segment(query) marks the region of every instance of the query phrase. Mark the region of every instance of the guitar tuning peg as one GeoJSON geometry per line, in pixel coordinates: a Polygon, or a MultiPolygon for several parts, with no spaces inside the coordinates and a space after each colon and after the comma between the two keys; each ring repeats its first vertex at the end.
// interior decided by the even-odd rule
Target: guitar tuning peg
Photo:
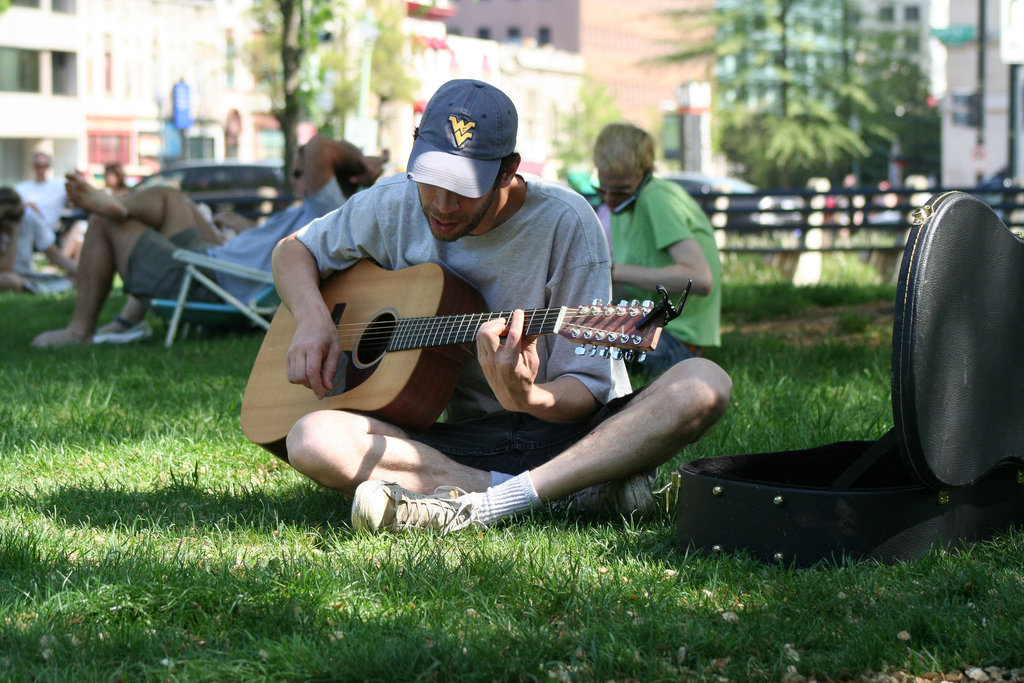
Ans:
{"type": "Polygon", "coordinates": [[[597,346],[591,346],[590,349],[590,356],[593,357],[596,355],[597,351],[597,346]]]}
{"type": "Polygon", "coordinates": [[[591,305],[597,307],[603,306],[603,302],[604,303],[602,299],[594,299],[591,305]]]}
{"type": "Polygon", "coordinates": [[[634,299],[629,303],[630,306],[635,307],[639,305],[639,304],[638,300],[634,299]]]}
{"type": "Polygon", "coordinates": [[[619,360],[623,358],[623,353],[621,349],[617,348],[613,348],[610,353],[613,360],[619,360]]]}
{"type": "Polygon", "coordinates": [[[610,354],[610,350],[606,347],[601,347],[599,353],[602,358],[608,358],[610,354]]]}
{"type": "Polygon", "coordinates": [[[619,301],[618,306],[622,307],[628,305],[625,299],[619,301]]]}
{"type": "Polygon", "coordinates": [[[639,356],[637,360],[641,363],[645,361],[646,357],[646,352],[642,351],[639,356]]]}
{"type": "Polygon", "coordinates": [[[626,350],[623,355],[626,361],[632,361],[634,356],[634,351],[632,350],[626,350]]]}
{"type": "Polygon", "coordinates": [[[585,355],[586,351],[586,347],[583,345],[579,345],[574,348],[574,353],[577,355],[585,355]]]}

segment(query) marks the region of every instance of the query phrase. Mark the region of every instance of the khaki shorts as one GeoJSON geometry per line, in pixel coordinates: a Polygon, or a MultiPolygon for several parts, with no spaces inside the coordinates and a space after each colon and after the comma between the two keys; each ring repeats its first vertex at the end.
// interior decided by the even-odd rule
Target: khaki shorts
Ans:
{"type": "MultiPolygon", "coordinates": [[[[193,228],[178,233],[169,238],[153,230],[145,230],[129,256],[124,284],[126,291],[144,301],[155,298],[177,299],[185,272],[185,264],[171,257],[175,250],[182,249],[205,253],[207,245],[202,241],[198,230],[193,228]]],[[[218,297],[197,281],[191,288],[187,299],[194,301],[217,301],[218,297]]],[[[212,273],[204,271],[212,277],[212,273]]]]}

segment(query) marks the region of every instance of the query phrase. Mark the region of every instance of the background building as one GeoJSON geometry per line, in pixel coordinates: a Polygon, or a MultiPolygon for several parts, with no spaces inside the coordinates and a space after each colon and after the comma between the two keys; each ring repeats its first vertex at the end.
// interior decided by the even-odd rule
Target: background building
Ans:
{"type": "Polygon", "coordinates": [[[77,3],[72,0],[41,0],[16,4],[0,15],[0,125],[0,177],[5,183],[25,177],[29,159],[36,149],[53,153],[57,174],[79,167],[99,176],[105,163],[121,162],[132,176],[152,172],[167,160],[194,158],[280,158],[281,150],[276,120],[266,115],[270,102],[255,92],[255,82],[239,60],[239,43],[249,37],[245,16],[249,3],[242,1],[169,2],[164,0],[109,0],[77,3]]]}
{"type": "Polygon", "coordinates": [[[711,5],[711,0],[570,0],[451,0],[455,13],[444,21],[450,33],[496,40],[502,43],[529,46],[551,45],[562,50],[579,53],[582,58],[586,75],[607,87],[624,117],[640,125],[656,131],[660,129],[663,113],[677,108],[677,89],[681,84],[706,78],[704,68],[698,65],[668,65],[657,63],[657,59],[672,51],[679,40],[678,32],[666,15],[667,11],[711,5]]]}
{"type": "MultiPolygon", "coordinates": [[[[1009,161],[1010,101],[1009,95],[1010,67],[1000,59],[1000,3],[996,0],[957,0],[948,2],[948,26],[940,27],[936,32],[944,44],[948,54],[946,76],[948,91],[943,101],[942,136],[942,179],[945,186],[967,187],[1007,169],[1009,161]]],[[[1021,113],[1017,111],[1018,125],[1021,113]]]]}
{"type": "MultiPolygon", "coordinates": [[[[118,161],[138,176],[176,159],[282,159],[283,141],[268,97],[260,93],[243,55],[253,33],[249,0],[16,0],[0,17],[0,183],[11,184],[30,176],[32,153],[40,149],[54,155],[56,173],[82,167],[98,175],[103,163],[118,161]]],[[[578,101],[585,75],[606,87],[624,116],[660,136],[666,155],[691,170],[715,170],[710,151],[710,72],[698,64],[667,66],[656,61],[680,45],[680,29],[665,14],[673,9],[709,7],[714,0],[427,0],[414,2],[380,0],[409,13],[402,23],[408,72],[421,84],[412,101],[372,99],[361,115],[374,120],[363,148],[370,153],[386,147],[392,152],[392,170],[400,170],[411,146],[411,134],[425,103],[437,86],[453,77],[481,78],[507,90],[520,107],[522,121],[520,144],[526,169],[556,178],[559,170],[552,162],[552,145],[578,101]]],[[[967,186],[1007,168],[1010,130],[1009,66],[1000,60],[1001,7],[1007,0],[857,0],[858,31],[901,30],[905,50],[917,54],[943,107],[941,180],[947,186],[967,186]]],[[[355,25],[363,15],[365,3],[351,0],[343,25],[355,25]]],[[[311,121],[300,129],[300,141],[315,131],[311,121]]]]}

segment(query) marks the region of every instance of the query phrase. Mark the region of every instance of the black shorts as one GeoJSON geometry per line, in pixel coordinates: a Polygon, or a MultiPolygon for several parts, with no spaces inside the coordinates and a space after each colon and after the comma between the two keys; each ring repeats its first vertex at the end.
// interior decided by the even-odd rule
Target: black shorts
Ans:
{"type": "Polygon", "coordinates": [[[620,410],[637,394],[637,390],[630,394],[614,399],[602,407],[589,419],[579,423],[569,424],[550,423],[522,413],[509,413],[455,424],[438,422],[425,432],[409,433],[412,439],[432,447],[459,463],[478,469],[515,475],[538,466],[552,459],[591,432],[597,425],[620,410]]]}

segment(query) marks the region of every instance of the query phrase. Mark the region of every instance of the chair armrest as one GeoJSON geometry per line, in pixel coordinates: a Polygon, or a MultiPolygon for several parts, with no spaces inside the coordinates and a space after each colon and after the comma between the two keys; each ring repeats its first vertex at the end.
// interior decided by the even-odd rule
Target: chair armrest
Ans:
{"type": "Polygon", "coordinates": [[[196,266],[213,270],[271,285],[274,284],[273,273],[241,265],[218,259],[193,251],[185,249],[176,249],[171,256],[176,260],[196,266]]]}

